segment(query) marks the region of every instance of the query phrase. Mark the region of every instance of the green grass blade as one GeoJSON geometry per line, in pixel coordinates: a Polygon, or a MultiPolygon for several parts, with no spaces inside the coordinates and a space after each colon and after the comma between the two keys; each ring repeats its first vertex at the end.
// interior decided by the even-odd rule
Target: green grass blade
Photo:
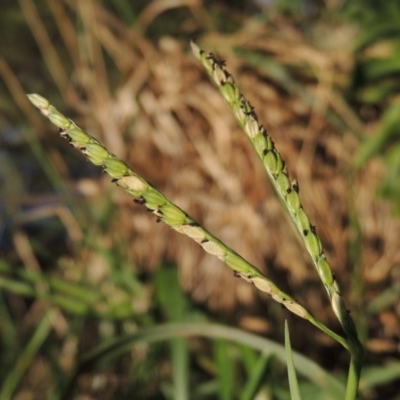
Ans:
{"type": "Polygon", "coordinates": [[[291,400],[301,400],[301,398],[298,383],[293,359],[293,355],[291,347],[289,330],[287,320],[285,320],[285,346],[287,359],[287,363],[288,377],[291,396],[291,400]]]}
{"type": "Polygon", "coordinates": [[[271,358],[271,356],[260,355],[253,367],[240,394],[240,400],[253,400],[255,397],[260,386],[261,386],[263,377],[268,364],[271,358]]]}
{"type": "Polygon", "coordinates": [[[217,366],[219,387],[219,399],[224,400],[229,400],[233,399],[235,376],[235,364],[229,352],[231,346],[224,340],[219,340],[214,341],[214,350],[215,358],[217,366]]]}
{"type": "MultiPolygon", "coordinates": [[[[155,278],[155,290],[157,298],[166,314],[167,318],[170,322],[181,322],[185,320],[188,309],[188,303],[180,285],[178,279],[177,269],[166,266],[162,266],[158,271],[155,278]]],[[[173,398],[185,400],[190,398],[189,383],[189,371],[190,353],[187,338],[177,338],[172,340],[170,344],[172,371],[173,387],[173,398]]]]}
{"type": "Polygon", "coordinates": [[[29,366],[33,365],[33,359],[36,354],[50,333],[52,326],[51,318],[52,312],[51,310],[44,314],[35,331],[32,337],[18,358],[16,363],[10,371],[2,385],[0,393],[0,400],[7,400],[11,399],[19,383],[29,367],[29,366]]]}
{"type": "Polygon", "coordinates": [[[367,391],[378,386],[388,384],[386,383],[391,383],[396,380],[399,380],[400,376],[400,362],[392,362],[380,366],[368,367],[363,370],[362,378],[360,382],[360,390],[367,391]]]}

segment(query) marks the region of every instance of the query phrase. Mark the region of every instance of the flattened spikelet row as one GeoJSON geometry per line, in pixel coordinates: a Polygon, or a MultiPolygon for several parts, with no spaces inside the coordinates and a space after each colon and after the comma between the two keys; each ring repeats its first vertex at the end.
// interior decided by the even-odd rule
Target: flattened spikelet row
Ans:
{"type": "Polygon", "coordinates": [[[275,300],[294,313],[320,327],[320,324],[300,303],[281,290],[271,281],[264,276],[258,269],[232,250],[195,221],[185,212],[170,201],[147,181],[136,173],[124,162],[111,153],[94,138],[84,131],[71,120],[62,115],[48,100],[37,94],[29,94],[28,98],[51,122],[59,128],[60,136],[67,140],[75,148],[81,151],[89,161],[96,165],[101,166],[117,185],[121,187],[134,198],[135,203],[143,205],[156,216],[156,220],[164,222],[178,232],[186,235],[198,243],[208,253],[214,255],[227,264],[234,271],[234,275],[252,283],[260,290],[269,294],[275,300]]]}
{"type": "Polygon", "coordinates": [[[229,108],[250,140],[265,168],[269,178],[280,199],[289,213],[292,220],[303,240],[306,248],[311,257],[317,272],[326,289],[333,310],[349,338],[358,343],[357,331],[341,296],[340,290],[330,265],[324,253],[320,239],[301,203],[299,192],[299,186],[296,180],[291,181],[285,163],[263,125],[259,124],[257,115],[248,100],[243,96],[230,73],[225,68],[225,62],[217,59],[213,53],[205,53],[196,43],[191,42],[192,49],[195,56],[201,61],[207,72],[218,87],[229,108]]]}

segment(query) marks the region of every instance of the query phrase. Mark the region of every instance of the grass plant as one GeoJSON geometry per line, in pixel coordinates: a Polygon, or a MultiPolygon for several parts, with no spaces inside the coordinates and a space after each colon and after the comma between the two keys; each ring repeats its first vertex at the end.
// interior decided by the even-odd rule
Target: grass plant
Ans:
{"type": "MultiPolygon", "coordinates": [[[[338,342],[350,352],[351,358],[345,400],[356,399],[363,357],[363,348],[358,338],[356,327],[341,295],[338,283],[323,250],[322,245],[317,233],[301,203],[299,193],[299,184],[295,181],[291,181],[284,161],[264,127],[260,124],[253,108],[240,92],[231,75],[225,68],[225,63],[210,53],[204,52],[192,41],[192,49],[195,55],[201,62],[218,87],[227,104],[253,145],[266,170],[272,184],[282,203],[287,210],[309,253],[319,276],[327,292],[333,310],[347,337],[336,334],[315,317],[296,299],[282,290],[258,269],[212,234],[171,201],[141,176],[130,168],[125,162],[119,159],[98,141],[61,113],[45,98],[37,94],[28,95],[29,100],[55,125],[59,128],[60,136],[68,140],[70,144],[81,152],[94,165],[101,166],[114,182],[132,196],[137,204],[142,205],[154,214],[157,222],[164,222],[178,232],[186,235],[195,241],[208,253],[217,257],[233,270],[235,275],[254,285],[258,289],[269,294],[273,299],[295,314],[307,320],[338,342]]],[[[229,398],[229,392],[222,392],[221,396],[229,398]]],[[[182,343],[176,342],[177,347],[181,347],[182,343]]],[[[221,349],[218,356],[224,357],[221,349]]],[[[180,390],[186,391],[183,385],[180,390]]]]}

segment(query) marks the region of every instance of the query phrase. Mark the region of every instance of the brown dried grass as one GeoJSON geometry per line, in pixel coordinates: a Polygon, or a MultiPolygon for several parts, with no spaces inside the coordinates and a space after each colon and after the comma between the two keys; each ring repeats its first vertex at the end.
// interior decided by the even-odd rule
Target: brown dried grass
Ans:
{"type": "MultiPolygon", "coordinates": [[[[330,319],[322,291],[316,291],[317,278],[301,244],[267,181],[264,171],[248,141],[240,130],[216,89],[187,49],[186,43],[165,36],[155,44],[144,38],[141,31],[128,28],[96,4],[88,2],[89,6],[74,9],[81,16],[85,37],[79,53],[71,51],[74,79],[64,91],[66,101],[83,116],[77,122],[92,132],[98,131],[100,138],[112,152],[124,159],[171,199],[236,251],[276,280],[287,280],[292,293],[298,293],[318,317],[325,321],[330,319]],[[119,83],[109,78],[103,52],[112,60],[119,83]],[[85,94],[87,100],[77,102],[78,90],[85,94]]],[[[397,240],[400,232],[400,224],[391,214],[389,205],[375,196],[375,189],[382,176],[382,165],[376,160],[357,174],[352,168],[352,156],[359,142],[353,132],[367,132],[368,128],[346,105],[339,94],[352,63],[351,50],[343,43],[330,50],[317,50],[286,20],[278,18],[268,26],[248,21],[238,33],[231,35],[208,34],[202,37],[203,48],[216,51],[224,58],[242,91],[254,106],[287,163],[291,175],[299,181],[303,203],[317,229],[338,279],[347,296],[351,286],[350,277],[352,268],[359,268],[366,283],[366,302],[373,297],[374,288],[389,284],[394,278],[393,272],[400,259],[397,240]],[[251,66],[232,53],[232,45],[265,52],[277,62],[289,68],[297,82],[316,99],[311,105],[266,75],[265,71],[251,66]],[[353,267],[349,254],[349,239],[361,240],[361,264],[353,267]],[[341,133],[327,121],[324,113],[326,109],[336,111],[348,128],[341,133]],[[349,226],[349,215],[354,204],[362,237],[354,238],[349,226]]],[[[119,210],[114,223],[125,240],[132,260],[146,270],[154,270],[162,260],[174,260],[178,265],[183,286],[198,302],[204,302],[213,310],[229,314],[242,307],[251,309],[260,300],[253,287],[238,279],[216,259],[204,253],[190,241],[160,225],[138,207],[132,205],[128,196],[115,191],[112,198],[119,210]]],[[[195,1],[186,5],[207,26],[206,11],[195,1]]],[[[59,23],[67,41],[74,42],[65,20],[59,23]]],[[[103,182],[97,182],[99,197],[104,190],[103,182]]],[[[249,322],[253,329],[267,329],[249,322]]],[[[148,11],[143,18],[148,23],[148,11]]]]}

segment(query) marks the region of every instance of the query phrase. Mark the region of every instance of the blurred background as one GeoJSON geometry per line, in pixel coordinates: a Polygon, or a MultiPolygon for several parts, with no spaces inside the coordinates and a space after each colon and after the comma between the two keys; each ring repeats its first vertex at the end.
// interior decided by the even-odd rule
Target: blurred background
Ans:
{"type": "MultiPolygon", "coordinates": [[[[306,306],[328,326],[342,335],[341,329],[330,308],[327,296],[299,239],[269,183],[261,163],[218,92],[190,50],[189,41],[194,37],[202,47],[222,58],[285,159],[291,177],[298,179],[302,202],[318,232],[367,351],[360,399],[400,399],[399,339],[400,335],[400,3],[396,0],[268,0],[238,1],[178,0],[45,0],[3,0],[0,5],[0,266],[1,399],[185,399],[289,399],[285,365],[246,346],[215,338],[177,339],[152,343],[150,337],[81,368],[79,357],[118,338],[173,323],[216,322],[283,343],[283,320],[288,319],[294,348],[342,381],[346,376],[349,354],[338,344],[243,281],[217,259],[204,253],[199,246],[156,221],[96,167],[57,136],[57,130],[31,106],[24,93],[40,93],[203,225],[306,306]]],[[[329,393],[316,395],[316,388],[305,379],[300,382],[307,398],[334,399],[329,393]]]]}

